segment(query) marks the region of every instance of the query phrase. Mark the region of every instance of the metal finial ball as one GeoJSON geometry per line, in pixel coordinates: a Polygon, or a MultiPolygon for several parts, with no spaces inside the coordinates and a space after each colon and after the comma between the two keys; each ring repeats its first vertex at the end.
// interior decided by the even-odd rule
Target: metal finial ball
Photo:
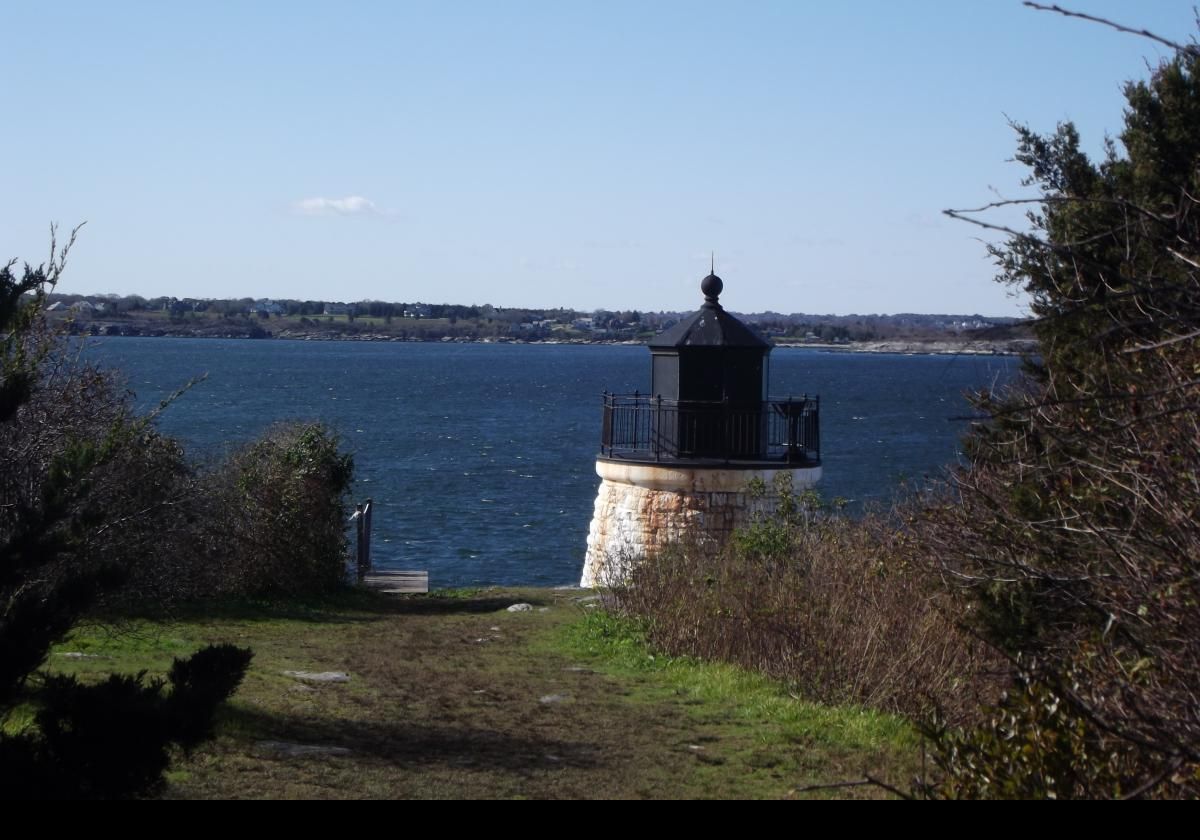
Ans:
{"type": "Polygon", "coordinates": [[[716,302],[723,289],[723,282],[719,276],[710,273],[701,281],[701,290],[707,300],[716,302]]]}

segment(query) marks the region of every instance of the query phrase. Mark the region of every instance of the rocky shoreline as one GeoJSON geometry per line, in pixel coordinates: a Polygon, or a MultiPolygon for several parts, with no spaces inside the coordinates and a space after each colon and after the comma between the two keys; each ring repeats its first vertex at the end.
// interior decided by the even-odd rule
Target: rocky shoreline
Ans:
{"type": "Polygon", "coordinates": [[[925,341],[895,340],[864,342],[853,342],[849,344],[822,344],[783,342],[776,342],[777,347],[796,347],[847,352],[901,354],[962,355],[1029,355],[1037,352],[1037,342],[1032,339],[1007,339],[1001,340],[960,341],[940,340],[925,341]]]}

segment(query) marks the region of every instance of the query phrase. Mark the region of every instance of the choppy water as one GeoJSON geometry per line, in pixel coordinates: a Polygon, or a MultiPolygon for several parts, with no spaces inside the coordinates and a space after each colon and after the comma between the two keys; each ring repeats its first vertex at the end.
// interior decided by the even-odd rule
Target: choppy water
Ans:
{"type": "MultiPolygon", "coordinates": [[[[90,357],[123,370],[140,403],[151,406],[196,375],[209,376],[168,408],[160,423],[164,431],[183,439],[194,453],[211,454],[248,440],[274,422],[289,419],[322,419],[340,431],[357,465],[356,498],[375,498],[374,557],[380,567],[429,569],[433,587],[487,584],[553,585],[578,581],[598,478],[593,471],[599,436],[601,391],[648,391],[651,364],[646,348],[627,346],[506,345],[106,338],[88,344],[90,357]]],[[[955,459],[967,409],[963,392],[1010,377],[1018,362],[1012,358],[854,354],[778,348],[771,355],[771,396],[820,393],[824,495],[861,502],[886,501],[901,481],[936,474],[955,459]]]]}

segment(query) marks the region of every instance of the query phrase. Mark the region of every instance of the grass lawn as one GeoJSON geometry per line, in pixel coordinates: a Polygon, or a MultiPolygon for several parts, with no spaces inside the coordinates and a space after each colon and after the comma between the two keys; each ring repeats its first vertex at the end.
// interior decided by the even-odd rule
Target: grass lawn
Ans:
{"type": "Polygon", "coordinates": [[[416,596],[386,596],[358,591],[320,605],[238,605],[179,615],[174,621],[132,621],[119,629],[84,628],[57,648],[50,661],[52,669],[85,674],[167,670],[171,660],[209,642],[226,641],[253,648],[256,654],[244,684],[220,716],[217,739],[173,764],[166,796],[184,798],[758,798],[883,795],[873,787],[803,793],[803,786],[875,775],[904,785],[916,772],[920,743],[910,727],[900,719],[852,709],[832,709],[794,699],[775,684],[729,667],[654,657],[628,624],[608,617],[588,594],[573,590],[495,589],[416,596]],[[348,683],[308,683],[283,672],[346,672],[348,683]],[[506,611],[517,602],[533,606],[525,612],[506,611]]]}

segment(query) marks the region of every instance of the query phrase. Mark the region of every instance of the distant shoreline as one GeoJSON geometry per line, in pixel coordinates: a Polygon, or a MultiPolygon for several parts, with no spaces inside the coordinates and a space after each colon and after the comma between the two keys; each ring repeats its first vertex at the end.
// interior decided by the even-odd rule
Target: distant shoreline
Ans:
{"type": "MultiPolygon", "coordinates": [[[[97,335],[91,337],[184,338],[253,340],[334,341],[439,344],[466,344],[580,346],[614,345],[619,346],[645,346],[645,341],[630,339],[542,339],[446,337],[438,339],[404,338],[379,333],[339,334],[282,331],[259,336],[192,331],[155,330],[129,335],[97,335]]],[[[891,339],[893,340],[834,343],[775,341],[773,346],[780,348],[859,353],[919,355],[986,355],[1007,356],[1036,353],[1036,342],[1029,339],[986,340],[972,341],[891,339]]]]}

